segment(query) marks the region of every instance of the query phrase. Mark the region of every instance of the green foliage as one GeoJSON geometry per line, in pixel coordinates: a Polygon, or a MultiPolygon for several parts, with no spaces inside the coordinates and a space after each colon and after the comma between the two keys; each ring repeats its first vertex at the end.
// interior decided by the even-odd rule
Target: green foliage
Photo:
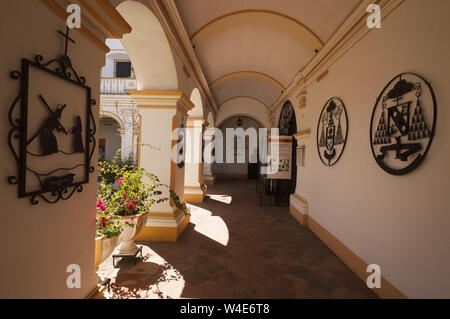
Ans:
{"type": "MultiPolygon", "coordinates": [[[[159,180],[156,175],[150,174],[143,169],[138,167],[126,164],[117,160],[111,162],[103,162],[101,166],[101,172],[104,177],[100,183],[98,191],[98,199],[102,201],[108,214],[115,216],[129,216],[138,215],[146,213],[153,204],[160,203],[168,199],[159,197],[162,193],[159,189],[160,185],[159,180]]],[[[120,153],[115,156],[120,158],[120,153]]]]}
{"type": "Polygon", "coordinates": [[[121,159],[121,150],[119,149],[111,162],[102,157],[99,158],[99,168],[102,174],[102,178],[107,184],[111,184],[115,182],[119,177],[114,171],[108,170],[103,170],[103,167],[113,167],[111,166],[117,167],[126,171],[132,171],[137,168],[134,162],[131,153],[128,158],[124,160],[121,159]]]}
{"type": "MultiPolygon", "coordinates": [[[[156,175],[150,174],[143,169],[135,166],[131,160],[123,161],[120,160],[120,149],[112,161],[104,161],[98,164],[102,175],[98,190],[97,215],[97,236],[106,236],[110,238],[120,235],[123,229],[118,222],[114,223],[111,220],[120,216],[132,216],[147,213],[152,205],[164,202],[169,199],[162,197],[161,186],[168,187],[167,185],[162,185],[156,175]]],[[[186,204],[180,202],[178,195],[169,188],[171,197],[176,207],[182,210],[187,216],[188,212],[186,204]]],[[[125,224],[125,227],[134,227],[134,224],[125,224]]]]}
{"type": "Polygon", "coordinates": [[[171,189],[170,190],[170,195],[172,199],[173,200],[176,207],[184,212],[185,215],[190,215],[188,211],[188,209],[185,203],[181,203],[178,195],[171,189]]]}
{"type": "MultiPolygon", "coordinates": [[[[97,207],[96,230],[96,237],[106,236],[108,238],[112,238],[120,235],[123,229],[122,228],[119,223],[120,222],[115,222],[115,223],[111,221],[111,216],[110,216],[97,207]]],[[[99,206],[99,203],[96,205],[99,206]]]]}

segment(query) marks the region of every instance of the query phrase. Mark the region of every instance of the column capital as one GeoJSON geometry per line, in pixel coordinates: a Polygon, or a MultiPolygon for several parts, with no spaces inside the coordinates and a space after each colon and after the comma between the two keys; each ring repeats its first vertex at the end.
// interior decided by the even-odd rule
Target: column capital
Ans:
{"type": "Polygon", "coordinates": [[[311,130],[307,129],[309,130],[306,130],[300,131],[293,135],[294,138],[298,140],[297,141],[299,144],[302,138],[303,139],[307,138],[311,136],[311,130]]]}
{"type": "Polygon", "coordinates": [[[208,122],[204,119],[200,118],[196,118],[188,117],[186,123],[186,128],[202,128],[204,129],[208,124],[208,122]]]}
{"type": "Polygon", "coordinates": [[[187,116],[187,112],[194,108],[194,104],[190,100],[183,92],[179,91],[162,91],[140,90],[129,90],[128,92],[131,96],[139,109],[147,108],[162,109],[178,109],[182,113],[187,116]]]}

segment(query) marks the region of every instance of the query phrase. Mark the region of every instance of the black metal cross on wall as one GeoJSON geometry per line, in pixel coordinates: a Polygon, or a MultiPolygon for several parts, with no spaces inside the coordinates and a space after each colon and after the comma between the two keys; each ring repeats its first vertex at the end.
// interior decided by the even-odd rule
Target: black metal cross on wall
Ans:
{"type": "Polygon", "coordinates": [[[65,45],[64,56],[69,56],[67,55],[68,51],[68,43],[69,39],[72,43],[74,43],[75,45],[76,41],[69,37],[70,28],[66,26],[66,33],[61,32],[63,31],[58,30],[57,32],[62,35],[65,39],[65,45]]]}

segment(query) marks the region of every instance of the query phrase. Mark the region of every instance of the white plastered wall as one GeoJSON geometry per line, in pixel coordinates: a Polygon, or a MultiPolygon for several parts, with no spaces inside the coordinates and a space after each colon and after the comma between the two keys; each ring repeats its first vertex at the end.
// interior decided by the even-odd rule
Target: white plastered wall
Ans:
{"type": "MultiPolygon", "coordinates": [[[[47,205],[42,199],[37,206],[32,206],[29,198],[18,199],[17,194],[17,185],[9,185],[6,180],[7,176],[16,175],[17,165],[8,149],[6,137],[10,128],[6,115],[19,90],[19,81],[9,79],[9,71],[20,70],[20,58],[33,59],[36,54],[42,54],[46,60],[61,56],[64,48],[64,38],[55,31],[65,29],[65,23],[38,1],[3,1],[0,13],[0,39],[2,43],[8,43],[7,50],[2,50],[2,62],[0,66],[0,84],[2,88],[1,102],[2,118],[0,146],[3,156],[1,163],[0,194],[1,206],[0,213],[2,224],[0,247],[2,254],[0,266],[0,298],[84,298],[96,286],[97,280],[94,267],[95,211],[97,185],[95,172],[90,175],[90,183],[83,185],[83,192],[74,194],[70,200],[47,205]],[[66,284],[68,274],[65,269],[71,264],[78,264],[81,270],[81,288],[69,289],[66,284]]],[[[92,89],[92,97],[99,101],[100,70],[104,63],[105,53],[77,32],[72,32],[71,36],[77,43],[69,45],[69,54],[78,73],[86,77],[87,83],[92,89]]],[[[61,100],[71,102],[71,97],[61,92],[61,100]]],[[[94,106],[94,115],[98,128],[98,106],[94,106]]],[[[95,150],[91,164],[96,167],[97,150],[95,150]]],[[[45,87],[45,83],[41,83],[43,89],[51,89],[45,87]]]]}
{"type": "MultiPolygon", "coordinates": [[[[299,130],[311,129],[312,135],[304,140],[306,166],[299,169],[297,181],[297,192],[309,201],[309,215],[369,264],[373,263],[381,266],[382,275],[410,298],[425,298],[450,297],[450,252],[449,248],[450,204],[450,172],[448,164],[450,156],[450,128],[448,124],[450,99],[448,71],[450,67],[450,43],[448,39],[448,22],[450,18],[450,1],[439,1],[407,0],[383,22],[381,29],[372,31],[329,69],[329,75],[307,88],[307,107],[305,111],[296,110],[299,130]],[[386,173],[376,164],[370,149],[369,132],[371,113],[377,97],[385,85],[396,75],[403,72],[415,72],[430,80],[437,96],[438,108],[437,127],[433,143],[425,161],[413,172],[405,176],[393,176],[386,173]],[[346,104],[349,121],[349,130],[346,148],[339,163],[333,167],[325,167],[318,157],[316,145],[316,133],[318,117],[325,102],[332,96],[339,96],[346,104]],[[304,112],[304,118],[297,115],[304,112]]],[[[292,100],[301,91],[292,93],[292,100]]]]}

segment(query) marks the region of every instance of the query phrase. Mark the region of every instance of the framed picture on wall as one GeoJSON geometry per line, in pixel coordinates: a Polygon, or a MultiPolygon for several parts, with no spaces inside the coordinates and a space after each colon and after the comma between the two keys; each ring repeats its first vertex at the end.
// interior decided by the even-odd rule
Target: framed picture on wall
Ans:
{"type": "Polygon", "coordinates": [[[67,200],[76,192],[81,192],[84,184],[89,183],[89,176],[94,170],[90,163],[95,147],[95,122],[92,111],[92,107],[96,102],[91,97],[91,88],[86,85],[86,79],[76,72],[67,53],[67,44],[70,39],[68,28],[65,34],[60,32],[66,39],[65,53],[59,58],[44,62],[44,58],[40,55],[36,55],[34,60],[21,59],[21,71],[13,71],[10,75],[13,80],[20,80],[20,90],[9,111],[8,117],[11,127],[8,137],[8,145],[17,163],[17,176],[10,176],[8,180],[10,184],[18,184],[18,198],[30,197],[31,202],[34,206],[39,203],[38,197],[49,203],[55,203],[61,200],[67,200]]]}

